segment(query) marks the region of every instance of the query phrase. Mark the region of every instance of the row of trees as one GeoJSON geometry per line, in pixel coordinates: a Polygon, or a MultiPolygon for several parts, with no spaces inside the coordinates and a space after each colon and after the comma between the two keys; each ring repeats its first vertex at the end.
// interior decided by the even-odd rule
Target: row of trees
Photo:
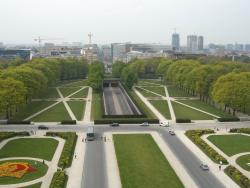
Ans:
{"type": "Polygon", "coordinates": [[[88,81],[89,86],[91,87],[96,91],[97,91],[101,90],[103,82],[104,76],[104,68],[103,64],[97,61],[93,63],[89,66],[88,81]]]}
{"type": "Polygon", "coordinates": [[[70,79],[85,78],[87,74],[88,69],[88,65],[86,61],[81,59],[68,58],[70,59],[35,59],[27,63],[25,63],[19,66],[11,66],[7,68],[0,70],[0,113],[6,112],[6,117],[9,119],[12,115],[22,104],[30,102],[33,97],[46,90],[50,86],[54,86],[57,82],[70,79]]]}

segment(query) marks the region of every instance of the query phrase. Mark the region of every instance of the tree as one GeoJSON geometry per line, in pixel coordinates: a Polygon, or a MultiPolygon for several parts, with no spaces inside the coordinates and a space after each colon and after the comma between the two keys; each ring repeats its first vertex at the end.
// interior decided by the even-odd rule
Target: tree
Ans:
{"type": "Polygon", "coordinates": [[[95,91],[101,90],[104,77],[104,69],[103,64],[102,64],[99,62],[96,62],[92,63],[89,67],[88,82],[91,87],[95,90],[97,90],[95,91]]]}
{"type": "Polygon", "coordinates": [[[137,81],[137,76],[136,72],[132,69],[128,67],[125,67],[122,72],[121,78],[123,83],[130,89],[133,87],[134,83],[138,82],[137,81]]]}
{"type": "Polygon", "coordinates": [[[112,76],[116,78],[120,78],[121,76],[122,71],[123,69],[126,65],[126,64],[120,61],[116,61],[112,66],[112,76]]]}

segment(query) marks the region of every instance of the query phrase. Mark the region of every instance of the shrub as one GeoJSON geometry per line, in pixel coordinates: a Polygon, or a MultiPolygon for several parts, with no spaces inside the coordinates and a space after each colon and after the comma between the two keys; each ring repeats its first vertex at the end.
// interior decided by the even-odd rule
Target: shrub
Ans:
{"type": "Polygon", "coordinates": [[[116,122],[114,123],[127,124],[131,124],[135,123],[134,124],[146,122],[151,123],[155,123],[155,124],[159,123],[159,120],[158,119],[154,119],[138,118],[140,119],[136,118],[132,118],[128,119],[104,119],[94,120],[94,124],[110,124],[116,122]]]}
{"type": "Polygon", "coordinates": [[[49,132],[45,135],[50,136],[57,136],[62,138],[65,139],[65,142],[63,150],[58,163],[58,166],[64,169],[65,168],[70,167],[71,165],[74,153],[75,145],[76,145],[77,137],[76,133],[70,132],[61,133],[53,132],[49,132]]]}
{"type": "Polygon", "coordinates": [[[65,188],[67,183],[68,177],[65,173],[64,171],[58,171],[54,173],[50,186],[50,188],[65,188]]]}
{"type": "Polygon", "coordinates": [[[65,120],[61,121],[61,124],[65,124],[63,125],[68,124],[76,124],[76,120],[65,120]]]}
{"type": "Polygon", "coordinates": [[[240,121],[240,119],[236,117],[231,117],[233,118],[218,118],[216,119],[220,122],[231,122],[240,121]]]}
{"type": "Polygon", "coordinates": [[[191,120],[189,119],[176,119],[176,123],[191,123],[191,120]]]}
{"type": "Polygon", "coordinates": [[[229,130],[231,131],[229,132],[236,133],[241,133],[250,134],[250,128],[234,128],[229,130]]]}
{"type": "Polygon", "coordinates": [[[209,129],[206,129],[202,130],[189,130],[185,133],[188,138],[194,143],[211,159],[215,162],[218,163],[220,163],[220,161],[224,164],[228,164],[228,162],[224,157],[219,154],[212,148],[203,140],[200,138],[202,135],[214,133],[214,131],[209,129]]]}
{"type": "Polygon", "coordinates": [[[30,121],[19,121],[13,120],[9,120],[8,119],[7,124],[29,124],[32,122],[30,121]]]}
{"type": "Polygon", "coordinates": [[[231,166],[229,166],[224,170],[227,175],[234,181],[242,188],[249,188],[250,186],[250,180],[245,176],[237,169],[233,166],[229,165],[231,166]]]}

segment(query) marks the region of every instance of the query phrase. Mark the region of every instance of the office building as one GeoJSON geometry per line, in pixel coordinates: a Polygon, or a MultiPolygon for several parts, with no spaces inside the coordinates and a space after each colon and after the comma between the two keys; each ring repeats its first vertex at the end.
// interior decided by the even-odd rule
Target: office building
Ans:
{"type": "Polygon", "coordinates": [[[84,45],[81,51],[81,53],[85,59],[87,59],[88,62],[91,63],[95,61],[98,61],[100,58],[99,48],[98,48],[97,44],[86,44],[88,45],[84,45]]]}
{"type": "Polygon", "coordinates": [[[187,37],[187,51],[189,52],[193,52],[191,53],[196,52],[197,52],[198,48],[198,42],[197,44],[198,40],[196,35],[190,35],[188,36],[187,37]]]}
{"type": "Polygon", "coordinates": [[[0,50],[0,59],[10,59],[10,60],[12,59],[21,58],[25,60],[31,60],[32,58],[31,50],[0,50]]]}
{"type": "Polygon", "coordinates": [[[172,50],[175,51],[179,51],[180,49],[180,38],[179,34],[175,33],[173,34],[172,35],[172,50]]]}
{"type": "Polygon", "coordinates": [[[204,47],[204,37],[203,36],[199,36],[198,39],[198,51],[203,51],[204,47]]]}
{"type": "Polygon", "coordinates": [[[250,44],[246,44],[245,47],[245,51],[250,52],[250,44]]]}

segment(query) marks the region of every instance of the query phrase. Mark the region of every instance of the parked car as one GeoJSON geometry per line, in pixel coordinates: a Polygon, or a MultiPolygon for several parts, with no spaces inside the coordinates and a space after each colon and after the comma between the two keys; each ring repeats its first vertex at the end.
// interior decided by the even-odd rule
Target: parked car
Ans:
{"type": "Polygon", "coordinates": [[[145,122],[140,125],[142,126],[149,126],[149,123],[147,122],[145,122]]]}
{"type": "Polygon", "coordinates": [[[169,134],[173,136],[174,134],[175,136],[175,134],[174,130],[169,130],[169,134]]]}
{"type": "Polygon", "coordinates": [[[205,171],[209,170],[209,168],[207,164],[202,164],[201,163],[200,168],[205,171]]]}
{"type": "Polygon", "coordinates": [[[162,121],[164,122],[160,122],[160,126],[165,127],[169,127],[170,126],[169,121],[162,121]]]}
{"type": "Polygon", "coordinates": [[[43,125],[39,125],[38,128],[40,130],[48,130],[49,128],[47,126],[43,125]]]}
{"type": "Polygon", "coordinates": [[[118,127],[119,125],[119,123],[113,123],[109,125],[112,127],[118,127]]]}

